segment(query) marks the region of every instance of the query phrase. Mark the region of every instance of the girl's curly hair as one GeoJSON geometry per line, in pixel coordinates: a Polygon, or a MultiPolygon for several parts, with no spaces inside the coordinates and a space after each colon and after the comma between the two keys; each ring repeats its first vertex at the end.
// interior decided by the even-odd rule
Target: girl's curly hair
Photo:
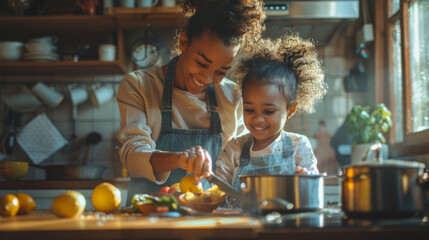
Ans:
{"type": "Polygon", "coordinates": [[[298,110],[309,112],[314,112],[314,105],[321,100],[327,91],[327,85],[324,79],[324,70],[318,57],[317,51],[312,41],[301,38],[298,34],[292,33],[274,40],[270,39],[261,39],[250,49],[241,55],[244,57],[233,66],[232,77],[240,82],[243,90],[246,84],[253,83],[262,85],[267,84],[276,84],[280,89],[289,104],[294,102],[298,102],[298,110]]]}
{"type": "MultiPolygon", "coordinates": [[[[246,47],[250,46],[260,38],[262,30],[264,30],[265,11],[263,9],[263,0],[179,0],[178,3],[179,8],[185,17],[182,22],[176,33],[177,39],[181,32],[185,32],[189,41],[199,37],[203,33],[208,31],[219,37],[227,46],[239,44],[246,47]]],[[[176,45],[175,51],[178,53],[178,46],[176,45]]]]}

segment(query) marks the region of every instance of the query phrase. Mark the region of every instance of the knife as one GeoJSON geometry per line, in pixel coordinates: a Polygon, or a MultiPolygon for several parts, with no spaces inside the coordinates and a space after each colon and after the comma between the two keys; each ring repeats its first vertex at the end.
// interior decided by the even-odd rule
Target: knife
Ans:
{"type": "Polygon", "coordinates": [[[228,195],[240,201],[244,201],[243,202],[247,201],[247,198],[246,198],[239,192],[233,187],[228,183],[224,181],[220,178],[217,176],[213,174],[212,174],[207,178],[205,178],[209,181],[207,182],[218,185],[219,189],[223,191],[228,195]]]}

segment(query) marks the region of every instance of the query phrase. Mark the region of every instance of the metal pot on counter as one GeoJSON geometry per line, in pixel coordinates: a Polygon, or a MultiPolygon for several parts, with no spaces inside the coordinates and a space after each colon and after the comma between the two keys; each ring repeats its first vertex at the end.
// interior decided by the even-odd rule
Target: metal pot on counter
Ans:
{"type": "Polygon", "coordinates": [[[245,198],[250,199],[254,202],[263,203],[258,207],[264,212],[270,212],[274,211],[283,212],[303,212],[316,211],[322,209],[324,206],[324,175],[315,175],[294,174],[290,175],[244,175],[239,177],[241,183],[240,187],[245,198]],[[281,199],[290,203],[289,207],[283,203],[278,201],[270,201],[273,199],[281,199]]]}
{"type": "Polygon", "coordinates": [[[247,175],[239,176],[241,192],[238,191],[218,177],[213,175],[207,180],[215,184],[228,195],[240,201],[240,206],[244,211],[257,214],[271,212],[275,211],[280,212],[301,212],[316,211],[322,209],[324,205],[324,181],[325,175],[315,175],[294,174],[290,175],[247,175]]]}
{"type": "Polygon", "coordinates": [[[346,167],[342,179],[342,192],[341,194],[342,208],[348,217],[367,217],[371,218],[398,217],[411,217],[423,214],[424,208],[424,202],[422,186],[423,179],[422,178],[425,166],[423,163],[397,160],[384,160],[379,157],[379,153],[381,148],[381,144],[375,144],[369,149],[360,163],[346,167]],[[375,158],[374,161],[367,161],[366,157],[370,151],[374,151],[375,158]]]}

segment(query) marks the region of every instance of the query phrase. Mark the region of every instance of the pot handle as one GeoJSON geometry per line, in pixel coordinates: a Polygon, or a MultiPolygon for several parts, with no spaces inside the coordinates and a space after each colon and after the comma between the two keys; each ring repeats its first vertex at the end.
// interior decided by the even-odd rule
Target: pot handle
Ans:
{"type": "Polygon", "coordinates": [[[265,206],[269,203],[267,202],[273,202],[282,206],[287,210],[290,210],[294,208],[294,204],[287,201],[283,199],[277,198],[268,198],[270,199],[263,200],[260,204],[261,206],[265,206]]]}

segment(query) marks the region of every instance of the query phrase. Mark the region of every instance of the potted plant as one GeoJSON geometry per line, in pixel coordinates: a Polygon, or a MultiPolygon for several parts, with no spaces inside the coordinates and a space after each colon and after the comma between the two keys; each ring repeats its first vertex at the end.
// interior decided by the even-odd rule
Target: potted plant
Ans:
{"type": "Polygon", "coordinates": [[[388,151],[386,143],[385,145],[386,140],[383,133],[387,132],[392,125],[391,112],[383,103],[374,106],[376,107],[372,110],[370,106],[364,106],[358,105],[354,106],[346,118],[347,132],[353,137],[352,144],[351,162],[353,163],[360,162],[364,154],[371,145],[377,143],[382,143],[383,145],[382,149],[383,157],[387,159],[387,153],[388,151]]]}

